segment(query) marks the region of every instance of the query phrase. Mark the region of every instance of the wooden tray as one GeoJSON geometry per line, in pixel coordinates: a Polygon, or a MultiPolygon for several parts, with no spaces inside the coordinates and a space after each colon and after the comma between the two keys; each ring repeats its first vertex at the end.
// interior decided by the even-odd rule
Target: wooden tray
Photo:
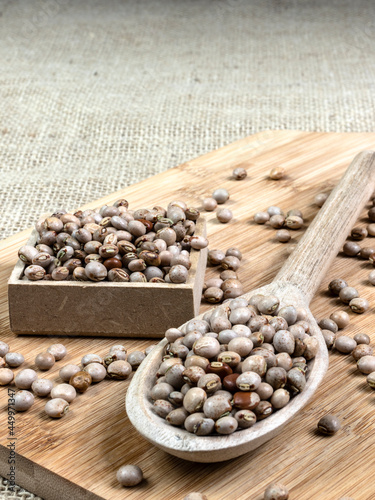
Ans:
{"type": "MultiPolygon", "coordinates": [[[[8,282],[8,292],[10,327],[14,333],[33,334],[56,334],[74,336],[82,336],[162,338],[168,328],[182,324],[198,314],[200,305],[207,259],[207,248],[200,251],[192,249],[190,253],[191,266],[187,282],[183,284],[152,283],[121,283],[104,281],[99,283],[76,281],[30,281],[21,279],[26,264],[19,259],[8,282]]],[[[206,235],[206,227],[204,217],[199,217],[196,226],[195,235],[206,235]]],[[[35,246],[38,234],[34,228],[27,244],[35,246]]]]}
{"type": "MultiPolygon", "coordinates": [[[[337,500],[343,495],[359,500],[373,500],[375,496],[371,472],[375,465],[373,450],[375,443],[373,416],[375,393],[365,385],[365,377],[356,371],[354,361],[348,356],[331,353],[329,372],[316,397],[282,434],[254,452],[227,463],[201,465],[183,461],[154,448],[134,431],[125,414],[124,399],[128,382],[108,380],[92,387],[72,403],[70,412],[60,421],[52,421],[43,415],[44,400],[38,399],[30,411],[16,415],[16,482],[47,500],[116,499],[155,499],[180,500],[190,491],[202,491],[212,500],[261,500],[264,489],[271,480],[280,480],[289,487],[291,500],[337,500]],[[118,485],[115,478],[116,469],[125,463],[136,463],[143,469],[146,480],[138,487],[126,490],[118,485]],[[314,431],[318,420],[325,412],[333,412],[341,418],[343,427],[335,437],[322,437],[314,431]]],[[[309,223],[318,210],[312,203],[316,193],[329,190],[340,177],[357,152],[375,147],[375,134],[335,134],[278,131],[264,132],[242,140],[88,205],[92,207],[125,196],[135,207],[153,201],[154,186],[158,185],[158,201],[162,204],[173,198],[181,198],[194,205],[218,187],[226,187],[232,195],[228,204],[236,218],[227,225],[218,224],[214,214],[208,214],[208,233],[211,249],[238,245],[244,253],[243,266],[238,270],[246,291],[270,282],[287,257],[287,247],[299,238],[301,231],[295,231],[289,245],[275,242],[273,229],[253,224],[252,214],[273,204],[285,209],[300,208],[309,223]],[[267,176],[270,168],[282,164],[289,174],[282,181],[270,181],[267,176]],[[246,166],[249,176],[241,182],[231,179],[232,168],[240,165],[246,166]]],[[[0,317],[1,339],[10,343],[12,350],[24,353],[27,366],[33,367],[34,356],[53,342],[65,342],[70,354],[52,370],[41,376],[58,382],[58,369],[66,363],[77,362],[87,352],[104,354],[118,339],[15,336],[9,330],[6,284],[17,257],[17,249],[30,236],[27,230],[0,243],[0,317]]],[[[328,316],[333,310],[344,309],[350,313],[351,323],[344,331],[350,335],[364,331],[375,340],[373,330],[374,308],[359,317],[326,293],[327,285],[334,277],[343,277],[373,304],[375,289],[366,281],[372,266],[357,259],[338,256],[311,305],[313,313],[319,318],[328,316]]],[[[0,387],[0,473],[5,477],[8,472],[7,389],[0,387]]],[[[128,351],[146,348],[152,341],[123,340],[128,351]]],[[[367,238],[360,246],[375,246],[375,239],[367,238]]],[[[218,272],[210,267],[207,276],[216,276],[218,272]]],[[[364,217],[358,223],[367,224],[364,217]]]]}

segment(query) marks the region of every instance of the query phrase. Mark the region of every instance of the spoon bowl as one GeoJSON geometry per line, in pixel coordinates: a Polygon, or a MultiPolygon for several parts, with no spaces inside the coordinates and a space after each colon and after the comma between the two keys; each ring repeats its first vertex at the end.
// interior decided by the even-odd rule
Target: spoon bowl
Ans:
{"type": "MultiPolygon", "coordinates": [[[[258,421],[251,428],[239,430],[229,435],[197,436],[181,428],[173,426],[154,413],[151,399],[149,395],[156,378],[156,373],[161,363],[167,341],[163,339],[150,353],[135,373],[127,392],[126,401],[126,408],[130,421],[140,434],[156,446],[177,457],[196,462],[217,462],[231,459],[253,450],[281,432],[285,425],[310,401],[323,379],[328,367],[328,352],[321,331],[308,307],[310,301],[333,259],[336,255],[363,207],[373,192],[375,184],[375,152],[366,151],[356,156],[340,182],[336,187],[273,282],[241,296],[249,300],[254,294],[273,295],[278,296],[281,307],[292,304],[306,310],[310,327],[310,334],[318,340],[319,348],[316,357],[309,362],[309,371],[305,388],[284,407],[263,420],[258,421]]],[[[202,319],[204,315],[200,314],[196,319],[202,319]]]]}

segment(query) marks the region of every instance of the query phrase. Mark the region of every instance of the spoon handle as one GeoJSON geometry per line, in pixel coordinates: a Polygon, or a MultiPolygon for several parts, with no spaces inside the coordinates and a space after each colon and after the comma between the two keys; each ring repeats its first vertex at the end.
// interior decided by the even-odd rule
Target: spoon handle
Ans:
{"type": "Polygon", "coordinates": [[[274,280],[280,285],[286,283],[296,286],[306,298],[307,303],[309,303],[334,258],[337,254],[364,206],[374,192],[375,184],[375,151],[363,151],[355,157],[343,176],[330,195],[290,256],[274,280]]]}

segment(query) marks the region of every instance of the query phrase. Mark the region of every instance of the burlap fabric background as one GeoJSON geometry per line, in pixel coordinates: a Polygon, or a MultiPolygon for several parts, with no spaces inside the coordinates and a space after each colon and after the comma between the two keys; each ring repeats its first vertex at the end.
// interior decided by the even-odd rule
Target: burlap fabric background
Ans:
{"type": "MultiPolygon", "coordinates": [[[[372,131],[374,123],[375,69],[375,3],[371,0],[296,1],[292,0],[204,0],[92,1],[54,0],[2,1],[0,5],[0,237],[5,237],[31,225],[40,214],[61,207],[71,209],[257,131],[282,128],[324,131],[372,131]]],[[[4,482],[0,487],[1,498],[30,500],[37,498],[27,493],[10,494],[4,482]]]]}

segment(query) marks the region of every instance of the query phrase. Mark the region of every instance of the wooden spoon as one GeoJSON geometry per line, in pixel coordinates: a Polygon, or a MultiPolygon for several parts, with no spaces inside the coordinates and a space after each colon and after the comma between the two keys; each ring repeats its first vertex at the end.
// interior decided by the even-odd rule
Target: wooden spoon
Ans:
{"type": "Polygon", "coordinates": [[[127,392],[126,401],[126,410],[132,424],[147,440],[169,453],[181,458],[198,462],[216,462],[231,459],[253,450],[281,432],[283,428],[307,403],[313,396],[324,376],[328,367],[328,354],[324,339],[316,322],[308,307],[309,303],[326,272],[359,215],[363,207],[372,195],[375,185],[375,152],[365,151],[356,156],[339,183],[335,188],[305,233],[298,245],[272,283],[242,295],[247,299],[258,293],[266,295],[272,294],[278,296],[281,305],[293,304],[297,307],[304,307],[308,312],[311,334],[316,337],[319,343],[318,355],[310,362],[310,373],[304,390],[290,401],[288,405],[265,419],[258,422],[251,428],[237,431],[229,436],[216,435],[199,437],[183,429],[172,426],[153,412],[151,400],[149,396],[167,342],[164,338],[151,352],[136,371],[127,392]]]}

